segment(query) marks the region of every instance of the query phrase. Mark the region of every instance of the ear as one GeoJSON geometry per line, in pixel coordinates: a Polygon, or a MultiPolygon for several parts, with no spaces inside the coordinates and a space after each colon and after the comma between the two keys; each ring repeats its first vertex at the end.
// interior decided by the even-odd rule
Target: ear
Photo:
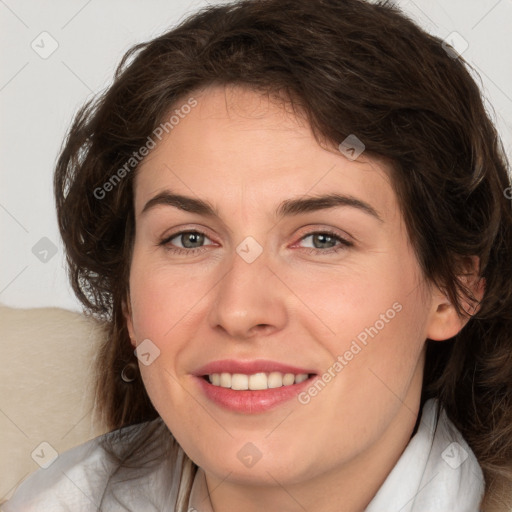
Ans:
{"type": "Polygon", "coordinates": [[[124,300],[123,298],[122,309],[123,313],[126,323],[127,328],[132,346],[136,349],[136,340],[134,332],[132,314],[131,301],[129,292],[128,291],[124,300]]]}
{"type": "Polygon", "coordinates": [[[436,287],[432,295],[431,302],[431,313],[428,324],[427,335],[429,339],[441,341],[451,338],[461,331],[469,320],[479,309],[479,305],[485,293],[485,278],[478,276],[479,268],[479,258],[476,256],[468,257],[465,267],[466,272],[460,275],[461,282],[471,291],[477,302],[470,302],[465,298],[461,298],[461,306],[466,314],[463,316],[459,316],[455,308],[445,293],[436,287]]]}

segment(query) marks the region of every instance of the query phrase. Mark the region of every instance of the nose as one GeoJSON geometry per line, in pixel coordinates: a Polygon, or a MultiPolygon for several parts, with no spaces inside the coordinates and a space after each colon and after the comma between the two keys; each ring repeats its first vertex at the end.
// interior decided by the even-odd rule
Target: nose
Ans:
{"type": "Polygon", "coordinates": [[[286,299],[286,289],[274,274],[271,268],[270,256],[265,250],[252,262],[247,261],[234,251],[231,260],[231,266],[223,275],[216,287],[212,299],[212,306],[209,313],[209,322],[211,327],[239,340],[246,339],[256,336],[265,336],[283,329],[287,322],[286,299]]]}

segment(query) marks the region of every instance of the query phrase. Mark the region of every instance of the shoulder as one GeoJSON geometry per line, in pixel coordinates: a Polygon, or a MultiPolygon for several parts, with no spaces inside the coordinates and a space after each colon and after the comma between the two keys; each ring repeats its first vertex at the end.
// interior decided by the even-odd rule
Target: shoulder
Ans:
{"type": "Polygon", "coordinates": [[[111,459],[104,447],[104,443],[113,441],[117,444],[125,442],[134,434],[150,422],[123,428],[103,435],[84,443],[58,455],[54,462],[48,467],[39,469],[27,477],[18,487],[13,495],[2,507],[2,512],[65,511],[82,512],[99,510],[101,500],[106,488],[109,477],[115,470],[117,466],[111,459]]]}

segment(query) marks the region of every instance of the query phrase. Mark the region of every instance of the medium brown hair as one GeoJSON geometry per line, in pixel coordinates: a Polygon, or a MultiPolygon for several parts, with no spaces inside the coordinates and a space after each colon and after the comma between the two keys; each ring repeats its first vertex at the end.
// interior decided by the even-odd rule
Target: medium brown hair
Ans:
{"type": "Polygon", "coordinates": [[[480,92],[463,59],[446,50],[441,40],[425,32],[395,7],[384,2],[373,4],[360,0],[246,0],[202,9],[159,37],[130,49],[119,64],[112,85],[99,97],[89,102],[77,113],[59,157],[54,178],[59,227],[66,247],[72,287],[88,312],[105,320],[108,331],[98,357],[97,411],[110,430],[158,418],[140,378],[126,385],[119,373],[134,357],[123,313],[134,234],[133,179],[138,166],[125,167],[174,108],[201,89],[214,84],[244,85],[265,93],[281,95],[307,116],[316,138],[337,145],[353,133],[366,145],[366,154],[384,158],[392,163],[392,182],[416,256],[427,281],[445,290],[460,315],[465,315],[460,299],[476,300],[462,278],[469,257],[480,257],[479,275],[485,279],[485,293],[478,310],[456,336],[445,342],[428,341],[422,401],[434,396],[472,448],[484,472],[486,484],[484,506],[504,511],[512,494],[512,209],[506,191],[512,192],[506,156],[494,126],[484,108],[480,92]],[[123,168],[127,171],[105,192],[104,184],[123,168]]]}

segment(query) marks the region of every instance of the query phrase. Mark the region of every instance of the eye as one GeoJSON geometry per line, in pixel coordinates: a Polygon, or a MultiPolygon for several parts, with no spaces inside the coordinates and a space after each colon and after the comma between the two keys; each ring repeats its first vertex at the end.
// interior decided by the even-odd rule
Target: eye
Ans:
{"type": "Polygon", "coordinates": [[[304,248],[308,254],[326,254],[338,252],[354,245],[353,243],[343,238],[337,234],[331,231],[315,231],[307,234],[300,239],[301,242],[311,238],[312,246],[304,248]]]}
{"type": "MultiPolygon", "coordinates": [[[[195,230],[190,230],[188,231],[182,231],[172,234],[159,242],[159,246],[164,246],[168,251],[180,254],[188,254],[186,255],[194,254],[203,250],[204,246],[202,244],[204,243],[205,239],[210,240],[205,233],[195,230]],[[177,241],[178,245],[174,241],[175,239],[177,241]]],[[[207,245],[213,245],[212,243],[207,245]]]]}
{"type": "MultiPolygon", "coordinates": [[[[204,240],[210,240],[205,233],[195,230],[175,232],[161,240],[158,245],[164,246],[166,250],[176,254],[192,255],[205,250],[204,240]]],[[[309,254],[324,254],[336,253],[354,245],[354,244],[331,231],[314,231],[305,235],[300,239],[299,243],[311,238],[312,246],[301,248],[309,254]]],[[[210,246],[215,244],[206,244],[210,246]]]]}

